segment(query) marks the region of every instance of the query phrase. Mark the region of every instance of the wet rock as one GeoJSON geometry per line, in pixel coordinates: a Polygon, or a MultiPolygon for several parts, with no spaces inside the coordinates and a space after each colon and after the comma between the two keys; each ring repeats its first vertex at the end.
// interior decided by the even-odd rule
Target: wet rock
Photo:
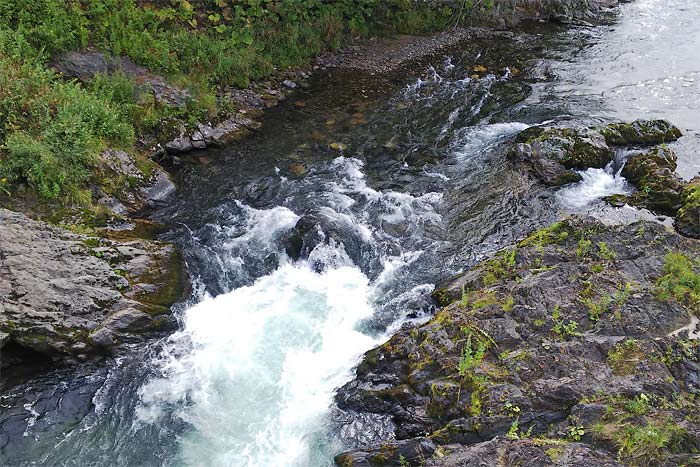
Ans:
{"type": "Polygon", "coordinates": [[[660,146],[643,153],[632,155],[626,162],[621,173],[626,179],[637,186],[638,191],[628,198],[630,204],[646,207],[653,211],[668,215],[675,215],[680,205],[680,198],[684,183],[681,178],[675,175],[677,156],[669,147],[660,146]]]}
{"type": "Polygon", "coordinates": [[[282,82],[282,83],[284,86],[290,89],[295,89],[297,86],[296,82],[295,82],[291,80],[287,79],[282,82]]]}
{"type": "Polygon", "coordinates": [[[170,326],[169,306],[182,297],[185,281],[180,257],[171,245],[154,241],[136,240],[123,243],[96,237],[75,234],[11,211],[0,209],[0,332],[8,334],[7,340],[26,348],[53,355],[91,354],[114,351],[119,343],[137,339],[141,334],[170,326]]]}
{"type": "Polygon", "coordinates": [[[180,131],[180,135],[169,141],[165,145],[165,150],[170,154],[183,154],[192,151],[194,148],[190,135],[185,134],[184,129],[180,131]]]}
{"type": "Polygon", "coordinates": [[[394,441],[388,442],[378,446],[364,450],[359,450],[343,453],[335,457],[335,462],[339,465],[345,467],[368,467],[391,466],[401,465],[402,466],[415,466],[424,465],[425,460],[431,457],[435,450],[435,446],[433,442],[426,438],[414,438],[416,439],[394,441]]]}
{"type": "Polygon", "coordinates": [[[334,150],[339,151],[341,152],[346,150],[347,149],[347,145],[343,143],[339,142],[333,142],[331,143],[330,143],[329,147],[334,150]]]}
{"type": "Polygon", "coordinates": [[[324,207],[306,214],[302,216],[284,241],[285,249],[289,257],[295,260],[306,259],[311,261],[317,270],[322,270],[333,264],[339,265],[346,263],[348,257],[368,275],[379,269],[378,256],[368,244],[366,234],[352,219],[329,208],[324,207]],[[335,248],[323,249],[324,245],[342,246],[347,258],[340,256],[335,248]]]}
{"type": "Polygon", "coordinates": [[[653,145],[671,142],[676,140],[683,135],[680,130],[669,122],[665,120],[644,120],[640,119],[630,123],[614,123],[601,128],[601,132],[604,136],[607,144],[618,146],[645,145],[653,145]]]}
{"type": "MultiPolygon", "coordinates": [[[[446,466],[493,464],[516,465],[615,465],[639,454],[626,451],[621,419],[630,427],[658,431],[661,436],[677,436],[678,444],[667,443],[638,455],[650,464],[667,460],[691,462],[700,423],[686,420],[700,414],[692,403],[678,411],[662,402],[680,397],[692,400],[693,386],[685,386],[700,369],[700,352],[675,353],[683,344],[678,342],[678,332],[692,324],[696,303],[685,294],[660,293],[675,288],[669,267],[679,260],[668,251],[680,253],[690,263],[700,255],[700,244],[650,222],[611,227],[589,218],[573,217],[536,232],[456,278],[441,285],[436,293],[443,308],[427,323],[402,328],[387,343],[366,353],[356,372],[356,378],[337,391],[336,405],[351,418],[357,413],[390,418],[393,431],[386,442],[429,438],[437,448],[425,465],[446,466]],[[635,415],[636,404],[643,404],[644,420],[635,415]],[[670,434],[681,423],[684,427],[675,435],[670,434]]],[[[376,449],[359,446],[348,452],[351,465],[362,465],[376,449]]],[[[382,439],[372,439],[371,446],[382,446],[382,439]]]]}
{"type": "Polygon", "coordinates": [[[681,234],[692,238],[700,239],[700,177],[696,177],[683,187],[681,195],[680,207],[676,221],[676,228],[681,234]]]}
{"type": "Polygon", "coordinates": [[[614,153],[607,145],[601,133],[594,129],[588,128],[550,128],[534,127],[521,133],[516,140],[516,144],[510,154],[512,159],[528,164],[533,174],[546,184],[552,186],[557,186],[581,180],[580,176],[571,169],[583,169],[591,167],[603,168],[612,160],[614,153]]]}
{"type": "MultiPolygon", "coordinates": [[[[532,127],[520,133],[509,153],[511,159],[528,165],[532,174],[548,186],[558,186],[582,180],[580,175],[574,171],[590,168],[603,168],[614,158],[614,151],[608,146],[624,146],[653,145],[673,141],[682,135],[678,129],[665,120],[637,120],[630,123],[615,123],[600,127],[578,127],[570,128],[548,127],[532,127]]],[[[676,158],[667,148],[662,148],[660,152],[656,150],[659,161],[666,157],[676,158]]],[[[659,164],[659,168],[667,167],[670,161],[675,171],[675,159],[659,164]]]]}
{"type": "Polygon", "coordinates": [[[170,154],[176,155],[186,153],[198,149],[205,149],[209,147],[222,147],[240,139],[254,130],[260,127],[260,123],[239,115],[229,118],[215,125],[199,123],[194,131],[188,133],[184,128],[181,128],[179,136],[173,139],[165,144],[165,150],[170,154]]]}
{"type": "Polygon", "coordinates": [[[303,177],[307,172],[307,168],[302,164],[298,162],[293,162],[288,165],[289,170],[294,176],[299,177],[303,177]]]}
{"type": "Polygon", "coordinates": [[[156,167],[151,175],[150,180],[140,189],[139,194],[142,200],[149,206],[167,204],[174,195],[176,191],[176,188],[169,176],[164,170],[159,167],[156,167]]]}

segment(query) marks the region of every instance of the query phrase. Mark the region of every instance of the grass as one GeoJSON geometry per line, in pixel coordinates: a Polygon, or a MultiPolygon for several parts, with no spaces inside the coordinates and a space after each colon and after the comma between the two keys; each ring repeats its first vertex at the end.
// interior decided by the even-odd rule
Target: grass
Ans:
{"type": "Polygon", "coordinates": [[[691,308],[697,313],[697,308],[700,303],[700,272],[700,259],[696,257],[695,261],[679,252],[669,252],[665,258],[665,263],[663,269],[663,274],[656,282],[656,298],[663,301],[673,299],[691,308]]]}
{"type": "Polygon", "coordinates": [[[657,465],[670,453],[677,452],[687,437],[686,431],[664,411],[654,407],[657,398],[652,395],[642,393],[630,398],[620,396],[610,397],[606,413],[601,420],[591,427],[595,438],[610,442],[617,448],[619,460],[628,465],[657,465]]]}

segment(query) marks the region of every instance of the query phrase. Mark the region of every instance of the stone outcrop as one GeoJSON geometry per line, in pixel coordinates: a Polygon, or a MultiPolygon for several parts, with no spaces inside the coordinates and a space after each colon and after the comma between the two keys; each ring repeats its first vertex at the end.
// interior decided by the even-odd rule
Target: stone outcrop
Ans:
{"type": "Polygon", "coordinates": [[[137,240],[120,242],[99,237],[73,233],[47,223],[34,221],[19,213],[0,209],[0,329],[3,344],[13,343],[19,346],[55,356],[71,356],[84,357],[91,354],[113,352],[119,344],[137,339],[143,333],[172,328],[176,323],[168,307],[183,296],[186,281],[180,257],[172,245],[155,241],[137,240]]]}
{"type": "Polygon", "coordinates": [[[616,123],[600,127],[585,128],[532,127],[519,134],[510,153],[511,159],[526,164],[534,176],[548,186],[559,186],[582,180],[576,170],[591,168],[603,168],[614,158],[614,146],[630,146],[653,145],[674,141],[681,136],[680,131],[668,122],[663,120],[639,120],[629,123],[616,123]]]}
{"type": "Polygon", "coordinates": [[[121,73],[135,79],[138,84],[148,89],[152,94],[156,102],[182,108],[191,97],[190,93],[167,83],[163,77],[150,73],[143,67],[137,65],[127,57],[113,57],[97,51],[83,50],[85,51],[71,51],[57,58],[52,64],[53,68],[67,79],[77,79],[82,82],[88,82],[100,75],[110,75],[121,73]]]}
{"type": "Polygon", "coordinates": [[[259,128],[261,124],[251,119],[239,116],[235,116],[214,125],[207,123],[205,124],[199,123],[194,131],[188,132],[184,127],[180,129],[180,135],[165,144],[165,150],[170,154],[176,155],[186,153],[195,150],[201,150],[213,147],[222,147],[235,141],[250,133],[250,131],[259,128]]]}
{"type": "Polygon", "coordinates": [[[696,338],[697,313],[700,300],[700,244],[649,222],[610,227],[588,218],[571,218],[534,233],[513,247],[497,254],[470,271],[437,287],[434,295],[444,308],[423,325],[405,326],[385,344],[367,353],[357,369],[356,378],[338,391],[335,402],[353,423],[353,431],[364,437],[355,448],[335,458],[340,466],[422,465],[447,467],[467,465],[697,465],[700,442],[700,412],[693,400],[700,388],[700,347],[696,338]]]}

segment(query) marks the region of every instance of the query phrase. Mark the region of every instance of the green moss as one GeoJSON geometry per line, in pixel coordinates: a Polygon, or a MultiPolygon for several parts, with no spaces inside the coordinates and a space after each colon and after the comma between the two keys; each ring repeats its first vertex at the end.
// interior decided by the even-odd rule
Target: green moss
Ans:
{"type": "Polygon", "coordinates": [[[634,374],[638,363],[648,358],[642,350],[639,341],[632,339],[627,339],[622,343],[616,344],[614,348],[608,353],[607,362],[615,374],[621,375],[634,374]]]}
{"type": "Polygon", "coordinates": [[[509,250],[505,250],[497,253],[494,258],[485,262],[481,266],[481,268],[484,273],[481,279],[484,286],[489,286],[499,282],[513,277],[515,272],[517,247],[509,250]]]}
{"type": "Polygon", "coordinates": [[[573,232],[573,230],[568,222],[566,221],[557,222],[545,228],[537,230],[520,242],[517,246],[523,248],[528,247],[542,247],[553,244],[560,244],[566,241],[573,232]]]}
{"type": "Polygon", "coordinates": [[[154,292],[141,294],[136,298],[147,306],[146,311],[153,315],[156,315],[169,312],[170,306],[183,298],[187,287],[187,278],[184,269],[184,263],[179,251],[173,250],[169,256],[161,266],[162,269],[154,270],[143,275],[142,280],[149,283],[158,284],[158,289],[154,292]]]}

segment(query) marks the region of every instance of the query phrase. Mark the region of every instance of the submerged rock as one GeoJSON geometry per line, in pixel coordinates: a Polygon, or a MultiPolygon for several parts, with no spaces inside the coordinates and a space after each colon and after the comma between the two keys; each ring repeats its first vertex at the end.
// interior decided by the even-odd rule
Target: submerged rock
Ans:
{"type": "Polygon", "coordinates": [[[70,232],[43,222],[34,221],[19,213],[0,209],[0,332],[7,334],[7,341],[29,349],[56,356],[65,355],[81,356],[114,351],[118,344],[140,338],[140,334],[172,327],[176,323],[168,307],[183,296],[185,280],[181,258],[172,245],[160,242],[140,240],[120,242],[70,232]]]}
{"type": "Polygon", "coordinates": [[[368,242],[368,235],[351,218],[332,209],[324,207],[303,215],[284,241],[285,250],[288,256],[296,261],[301,259],[310,261],[315,269],[320,271],[329,266],[338,266],[346,263],[350,260],[367,274],[371,276],[381,269],[380,258],[368,242]],[[333,248],[322,248],[329,245],[333,248]]]}
{"type": "Polygon", "coordinates": [[[433,455],[407,465],[455,466],[470,465],[621,465],[630,462],[651,465],[695,464],[700,460],[695,453],[700,444],[700,410],[692,401],[700,386],[700,344],[684,340],[694,333],[693,325],[700,300],[700,243],[666,230],[662,225],[646,222],[623,226],[608,226],[589,218],[572,218],[538,231],[435,291],[443,308],[425,324],[404,327],[385,344],[365,354],[353,380],[337,391],[336,403],[356,425],[356,413],[388,417],[395,428],[387,440],[375,439],[370,446],[359,446],[335,459],[339,465],[406,465],[384,456],[382,447],[409,444],[428,438],[435,446],[433,455]],[[653,432],[653,441],[642,436],[653,432]]]}

